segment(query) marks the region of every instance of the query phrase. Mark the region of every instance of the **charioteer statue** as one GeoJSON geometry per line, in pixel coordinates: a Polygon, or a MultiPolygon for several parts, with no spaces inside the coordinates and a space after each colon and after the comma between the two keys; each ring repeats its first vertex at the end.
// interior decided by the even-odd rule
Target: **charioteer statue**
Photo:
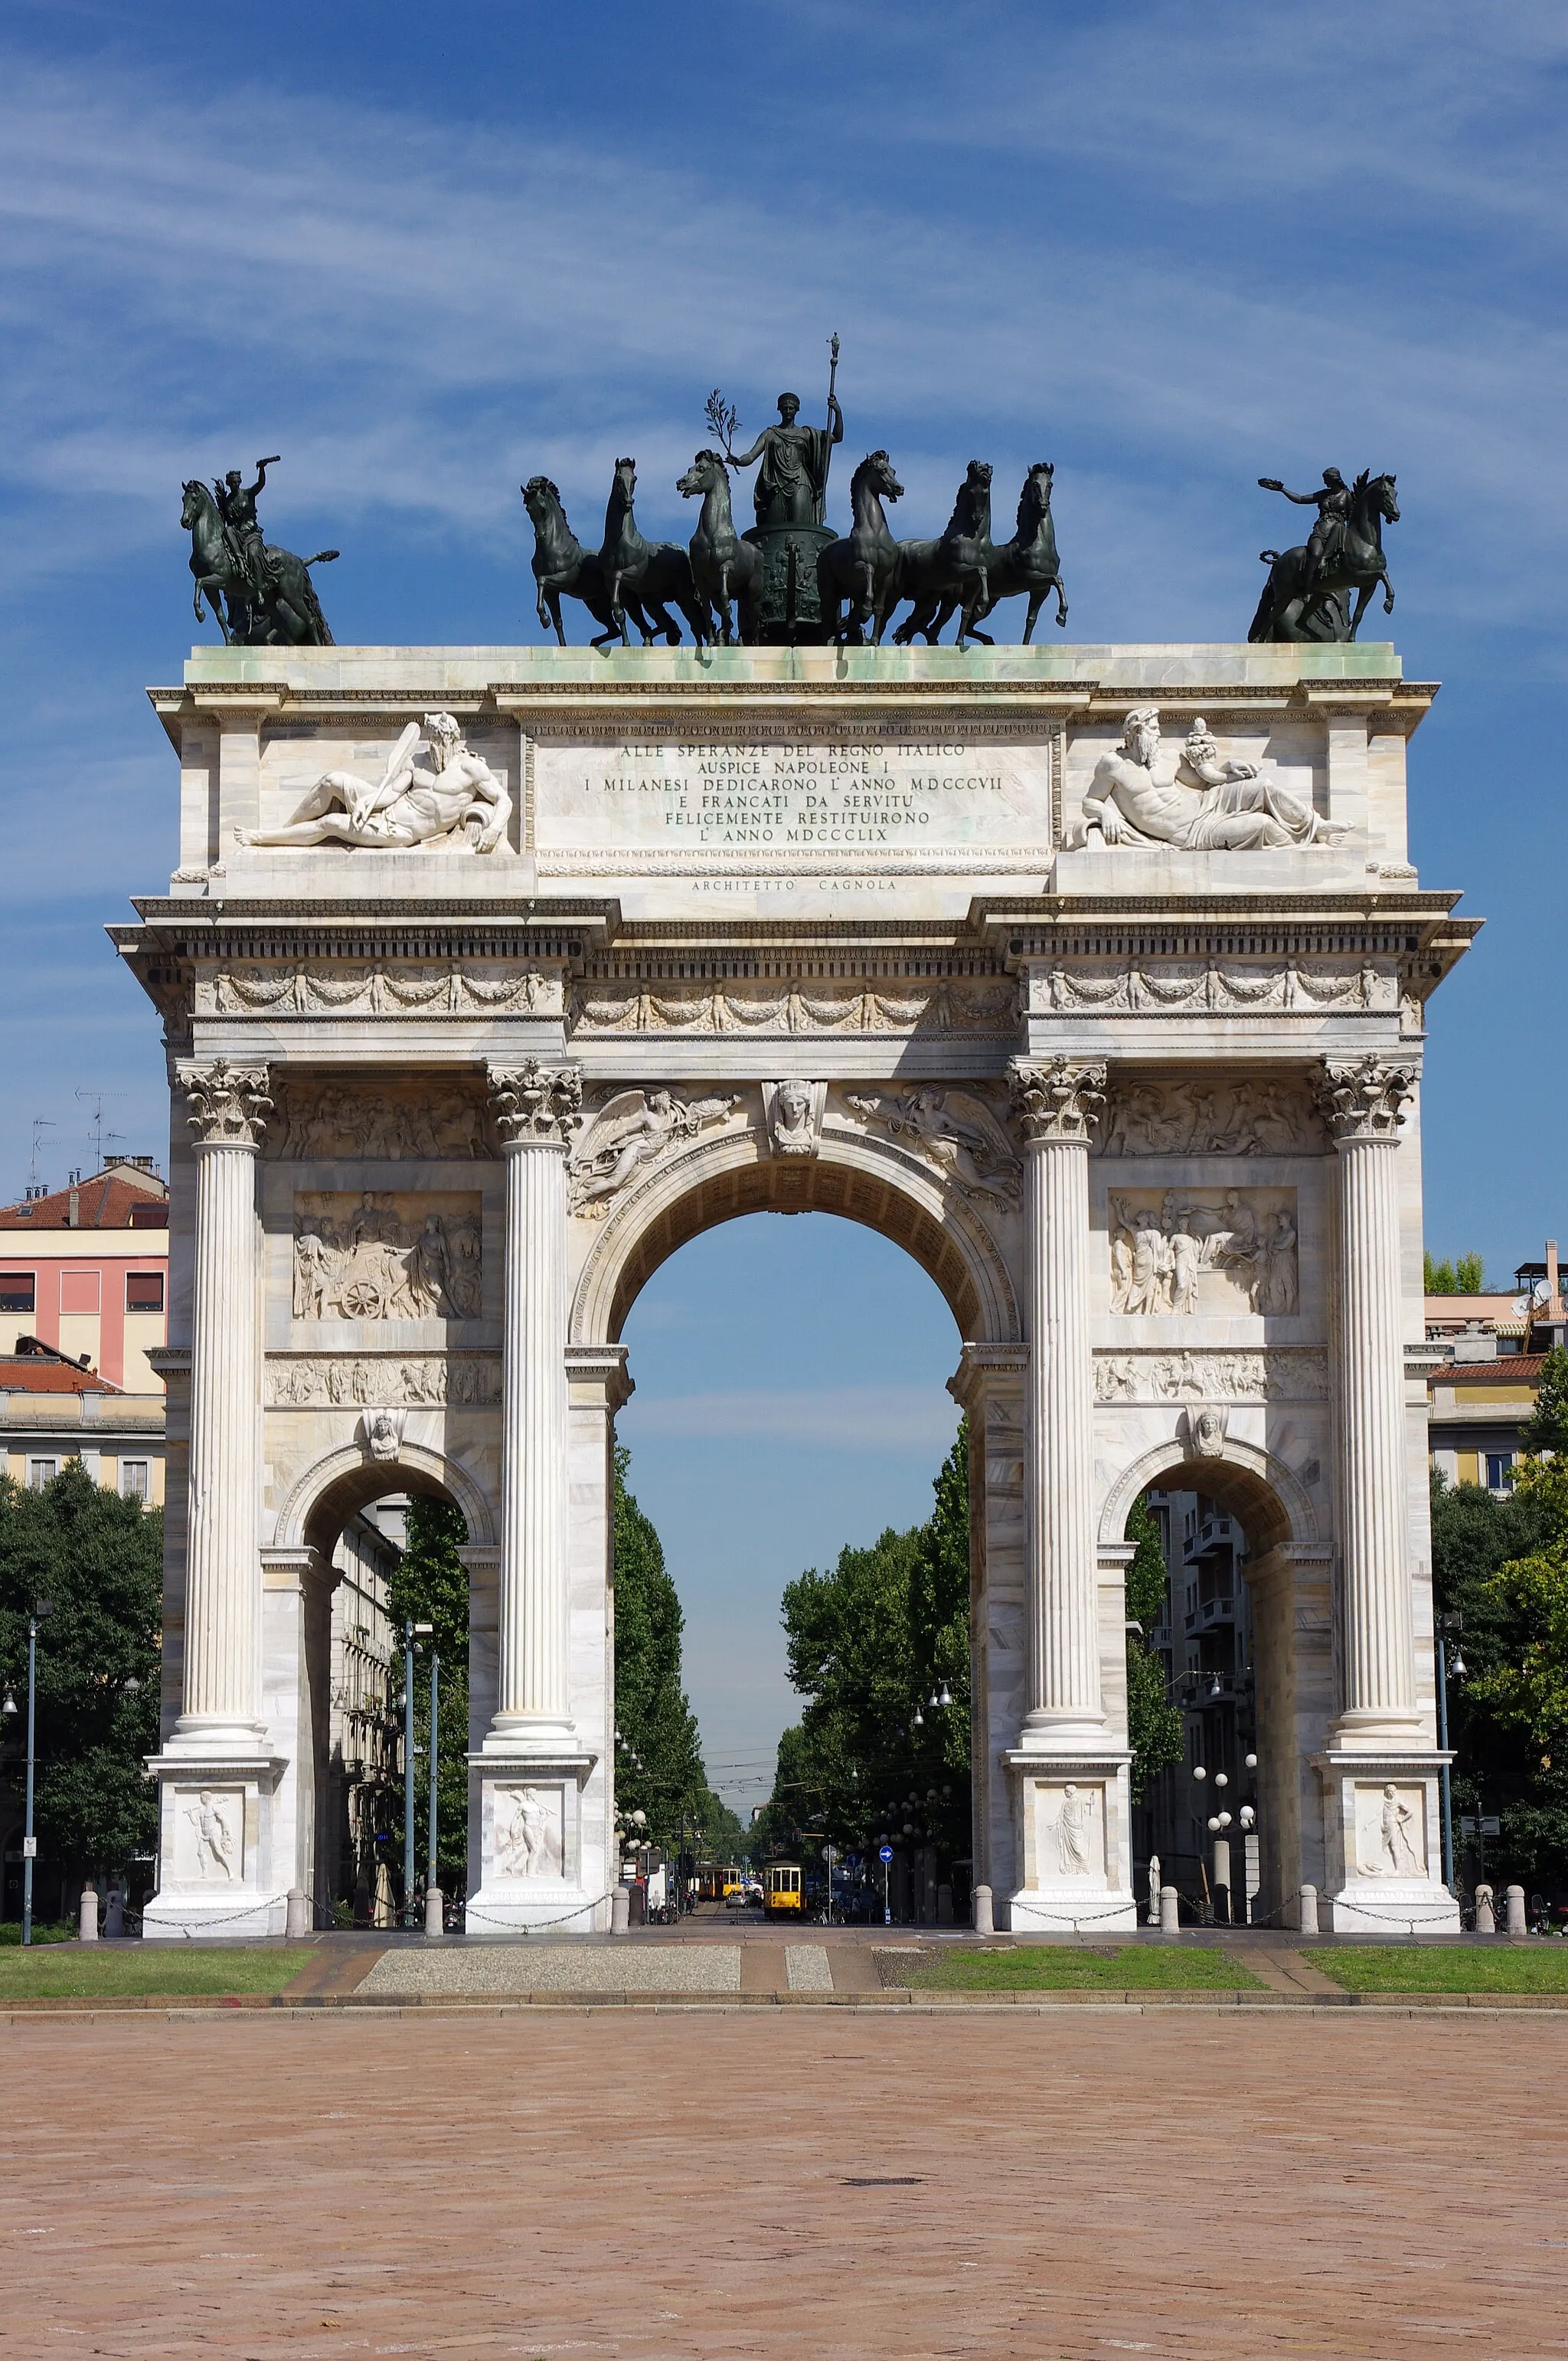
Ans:
{"type": "Polygon", "coordinates": [[[1332,467],[1323,469],[1320,489],[1292,493],[1279,478],[1258,478],[1260,488],[1280,494],[1295,505],[1316,508],[1317,518],[1307,544],[1283,552],[1265,549],[1259,556],[1271,569],[1248,635],[1251,642],[1328,642],[1354,641],[1375,588],[1382,584],[1385,612],[1392,612],[1394,598],[1381,544],[1381,525],[1399,521],[1395,477],[1361,472],[1352,485],[1332,467]],[[1357,594],[1353,609],[1346,594],[1357,594]]]}
{"type": "Polygon", "coordinates": [[[337,550],[318,551],[309,561],[265,543],[256,507],[269,468],[280,463],[278,454],[258,460],[255,482],[247,486],[241,469],[231,469],[211,487],[194,478],[184,482],[181,524],[192,535],[191,570],[194,579],[193,611],[200,621],[205,605],[220,626],[225,643],[329,645],[334,642],[310,577],[310,567],[336,559],[337,550]]]}
{"type": "Polygon", "coordinates": [[[824,520],[832,449],[844,439],[844,417],[835,391],[839,342],[837,334],[831,337],[826,424],[818,428],[800,422],[801,398],[789,390],[777,397],[778,420],[762,430],[747,451],[732,448],[739,416],[717,390],[709,399],[706,415],[719,442],[722,460],[731,467],[759,467],[753,491],[757,524],[742,537],[761,553],[762,576],[758,635],[764,643],[799,643],[820,640],[824,635],[817,593],[817,563],[821,550],[835,539],[824,520]]]}

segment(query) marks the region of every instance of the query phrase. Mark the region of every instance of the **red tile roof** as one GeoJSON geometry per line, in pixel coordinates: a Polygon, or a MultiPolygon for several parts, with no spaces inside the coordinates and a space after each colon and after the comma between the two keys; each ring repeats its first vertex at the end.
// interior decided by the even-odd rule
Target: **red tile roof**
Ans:
{"type": "Polygon", "coordinates": [[[1507,1354],[1489,1361],[1445,1361],[1429,1373],[1431,1384],[1538,1383],[1545,1357],[1545,1354],[1518,1355],[1507,1354]]]}
{"type": "Polygon", "coordinates": [[[122,1390],[96,1374],[71,1363],[43,1355],[0,1356],[0,1389],[39,1394],[119,1394],[122,1390]]]}
{"type": "Polygon", "coordinates": [[[84,1180],[74,1189],[59,1190],[29,1202],[0,1207],[0,1230],[23,1231],[116,1229],[144,1226],[148,1212],[167,1222],[167,1190],[151,1174],[138,1183],[125,1179],[119,1171],[111,1170],[84,1180]],[[73,1226],[70,1219],[71,1194],[77,1198],[77,1221],[73,1226]]]}

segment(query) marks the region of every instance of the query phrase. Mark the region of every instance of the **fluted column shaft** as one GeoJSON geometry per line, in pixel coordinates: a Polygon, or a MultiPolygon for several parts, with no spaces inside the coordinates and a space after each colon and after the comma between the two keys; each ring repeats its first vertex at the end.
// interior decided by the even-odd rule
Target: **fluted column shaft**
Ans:
{"type": "Polygon", "coordinates": [[[256,1165],[267,1108],[267,1069],[219,1065],[180,1069],[196,1137],[197,1174],[191,1378],[190,1450],[182,1708],[176,1736],[254,1751],[262,1724],[260,1644],[261,1576],[258,1530],[256,1165]]]}
{"type": "Polygon", "coordinates": [[[1408,1535],[1398,1149],[1400,1109],[1413,1084],[1413,1070],[1368,1060],[1358,1065],[1325,1065],[1324,1111],[1337,1141],[1339,1196],[1339,1253],[1335,1385],[1342,1553],[1341,1621],[1342,1708],[1336,1730],[1343,1744],[1409,1739],[1418,1724],[1408,1535]]]}
{"type": "Polygon", "coordinates": [[[581,1095],[576,1071],[530,1066],[490,1074],[506,1173],[503,1363],[502,1506],[499,1612],[498,1707],[487,1745],[558,1747],[576,1734],[570,1709],[567,1436],[566,1147],[581,1095]]]}
{"type": "Polygon", "coordinates": [[[1025,1392],[1030,1682],[1025,1742],[1043,1738],[1103,1739],[1104,1717],[1100,1675],[1092,1496],[1092,1368],[1089,1318],[1088,1138],[1103,1100],[1104,1066],[1058,1060],[1044,1065],[1015,1064],[1012,1073],[1014,1110],[1025,1136],[1026,1312],[1030,1353],[1025,1392]]]}

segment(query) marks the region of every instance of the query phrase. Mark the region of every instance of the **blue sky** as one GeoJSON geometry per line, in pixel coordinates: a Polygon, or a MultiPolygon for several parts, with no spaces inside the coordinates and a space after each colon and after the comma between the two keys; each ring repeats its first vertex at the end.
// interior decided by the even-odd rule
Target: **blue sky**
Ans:
{"type": "MultiPolygon", "coordinates": [[[[1406,670],[1445,686],[1413,749],[1414,844],[1425,884],[1461,886],[1488,929],[1434,1006],[1426,1110],[1429,1235],[1441,1252],[1476,1246],[1503,1272],[1563,1226],[1562,969],[1551,926],[1562,774],[1566,20],[1546,5],[743,5],[735,8],[354,5],[15,5],[0,7],[8,104],[0,162],[1,656],[6,697],[0,1191],[20,1191],[38,1116],[48,1180],[88,1158],[86,1090],[128,1148],[159,1148],[166,1126],[157,1026],[100,934],[172,862],[173,778],[142,686],[174,678],[193,634],[179,483],[282,452],[263,511],[270,538],[345,553],[321,583],[340,641],[493,642],[536,637],[518,483],[536,468],[554,476],[579,526],[596,525],[616,454],[638,456],[643,528],[689,532],[672,480],[701,440],[706,392],[721,383],[753,432],[788,383],[817,411],[833,329],[851,446],[887,445],[906,487],[903,530],[937,531],[970,456],[988,456],[1008,492],[1036,456],[1057,463],[1056,508],[1075,639],[1239,638],[1287,514],[1254,478],[1312,482],[1324,464],[1397,469],[1404,520],[1387,537],[1406,670]]],[[[830,1460],[843,1539],[925,1505],[871,1448],[830,1460]]],[[[741,1338],[707,1334],[687,1369],[666,1327],[660,1382],[685,1400],[742,1383],[741,1338]]],[[[810,1331],[847,1298],[839,1254],[788,1268],[788,1315],[810,1331]]],[[[714,1437],[725,1480],[773,1482],[764,1438],[714,1437]]],[[[720,1588],[720,1559],[694,1544],[678,1566],[696,1623],[720,1588]]],[[[867,1388],[911,1382],[896,1329],[867,1388]]],[[[638,1446],[641,1486],[674,1444],[651,1433],[638,1446]]],[[[800,1544],[785,1570],[828,1547],[805,1521],[800,1544]]]]}

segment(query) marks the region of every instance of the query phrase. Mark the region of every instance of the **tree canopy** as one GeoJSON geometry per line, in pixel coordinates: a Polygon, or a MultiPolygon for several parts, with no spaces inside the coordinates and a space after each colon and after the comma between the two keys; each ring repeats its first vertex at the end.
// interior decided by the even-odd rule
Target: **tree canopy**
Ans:
{"type": "Polygon", "coordinates": [[[1427,1295],[1479,1294],[1486,1291],[1483,1257],[1474,1251],[1453,1259],[1435,1259],[1429,1250],[1424,1257],[1424,1291],[1427,1295]]]}
{"type": "Polygon", "coordinates": [[[1501,1500],[1478,1485],[1450,1486],[1437,1470],[1431,1479],[1434,1595],[1438,1611],[1461,1616],[1460,1647],[1466,1675],[1448,1680],[1450,1738],[1457,1754],[1452,1781],[1457,1810],[1497,1813],[1502,1834],[1488,1852],[1488,1872],[1530,1884],[1562,1881],[1568,1860],[1568,1739],[1557,1714],[1568,1663],[1568,1476],[1554,1461],[1526,1466],[1513,1497],[1501,1500]]]}
{"type": "Polygon", "coordinates": [[[901,1825],[906,1795],[920,1798],[921,1817],[943,1850],[959,1856],[969,1849],[970,1712],[969,1436],[966,1421],[933,1484],[935,1508],[927,1524],[903,1532],[889,1529],[867,1548],[845,1547],[831,1571],[808,1569],[785,1587],[782,1607],[791,1682],[806,1700],[800,1723],[781,1737],[773,1795],[757,1827],[760,1850],[792,1846],[800,1828],[820,1829],[835,1842],[869,1841],[885,1826],[901,1825]],[[951,1703],[933,1708],[929,1702],[946,1685],[951,1703]]]}
{"type": "MultiPolygon", "coordinates": [[[[463,1514],[448,1501],[415,1497],[409,1501],[405,1549],[389,1579],[389,1607],[396,1626],[392,1688],[400,1689],[402,1634],[406,1621],[433,1623],[433,1636],[416,1642],[414,1698],[416,1875],[422,1874],[428,1858],[430,1679],[432,1653],[440,1658],[437,1755],[437,1880],[444,1893],[465,1893],[467,1868],[469,1573],[457,1553],[469,1538],[463,1514]]],[[[395,1833],[391,1848],[394,1882],[401,1881],[401,1833],[395,1833]]],[[[402,1828],[400,1805],[394,1814],[398,1832],[402,1828]]]]}
{"type": "Polygon", "coordinates": [[[697,1724],[682,1685],[684,1615],[657,1532],[626,1485],[630,1454],[621,1446],[615,1453],[613,1510],[615,1584],[615,1718],[622,1742],[617,1751],[616,1794],[622,1814],[643,1810],[652,1838],[674,1850],[683,1838],[700,1853],[737,1850],[746,1833],[742,1824],[708,1785],[697,1724]]]}
{"type": "Polygon", "coordinates": [[[159,1743],[162,1514],[102,1488],[73,1458],[42,1491],[27,1490],[0,1477],[0,1675],[14,1691],[18,1712],[5,1722],[6,1752],[19,1780],[24,1752],[28,1615],[42,1601],[54,1610],[40,1626],[37,1651],[36,1820],[41,1853],[57,1855],[76,1876],[124,1872],[155,1849],[157,1798],[143,1765],[159,1743]]]}
{"type": "Polygon", "coordinates": [[[1520,1426],[1519,1440],[1526,1452],[1534,1455],[1568,1453],[1568,1352],[1558,1345],[1545,1354],[1540,1375],[1536,1405],[1530,1418],[1520,1426]]]}
{"type": "Polygon", "coordinates": [[[1125,1575],[1126,1618],[1142,1629],[1126,1632],[1126,1666],[1132,1801],[1140,1802],[1157,1773],[1181,1761],[1183,1750],[1182,1715],[1170,1699],[1162,1657],[1148,1644],[1148,1633],[1165,1618],[1168,1576],[1157,1524],[1144,1498],[1137,1499],[1129,1515],[1124,1537],[1135,1547],[1125,1575]]]}

